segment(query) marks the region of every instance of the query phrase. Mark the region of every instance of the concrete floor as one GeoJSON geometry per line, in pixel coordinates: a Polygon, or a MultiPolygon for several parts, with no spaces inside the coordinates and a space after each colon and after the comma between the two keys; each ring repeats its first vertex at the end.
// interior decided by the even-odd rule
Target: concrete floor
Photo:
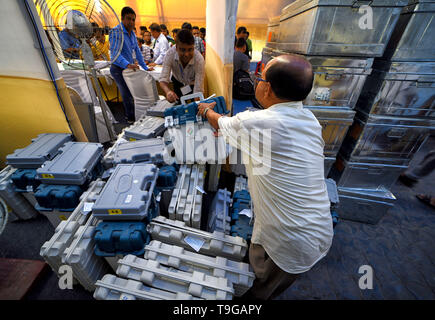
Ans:
{"type": "MultiPolygon", "coordinates": [[[[341,220],[335,229],[335,233],[332,247],[328,255],[309,271],[299,277],[289,289],[281,295],[278,299],[435,299],[435,252],[434,248],[435,234],[435,210],[421,202],[414,195],[418,193],[431,193],[435,196],[435,170],[431,174],[423,179],[411,189],[398,182],[391,190],[397,199],[395,206],[387,212],[377,225],[372,225],[349,221],[341,220]],[[361,265],[370,265],[373,269],[374,278],[373,283],[373,289],[360,290],[358,283],[361,276],[358,272],[361,265]]],[[[426,152],[435,148],[435,139],[431,138],[412,159],[410,166],[416,165],[426,152]]]]}
{"type": "MultiPolygon", "coordinates": [[[[377,225],[371,225],[349,221],[341,220],[335,229],[335,234],[332,247],[328,255],[309,271],[301,275],[278,299],[422,299],[435,299],[435,252],[433,243],[435,242],[435,210],[419,201],[414,195],[419,192],[435,194],[435,171],[429,176],[423,179],[411,189],[397,182],[392,191],[397,198],[395,207],[389,210],[377,225]],[[374,274],[373,289],[361,290],[357,284],[362,275],[357,271],[361,265],[371,265],[374,274]]],[[[39,255],[42,244],[51,238],[54,228],[44,216],[40,215],[34,220],[9,222],[0,238],[0,257],[43,260],[39,255]]],[[[59,290],[57,276],[49,269],[34,285],[25,298],[29,300],[92,300],[92,293],[85,290],[79,285],[75,285],[73,290],[59,290]]],[[[418,162],[428,150],[435,148],[435,138],[431,138],[414,157],[411,166],[418,162]]]]}

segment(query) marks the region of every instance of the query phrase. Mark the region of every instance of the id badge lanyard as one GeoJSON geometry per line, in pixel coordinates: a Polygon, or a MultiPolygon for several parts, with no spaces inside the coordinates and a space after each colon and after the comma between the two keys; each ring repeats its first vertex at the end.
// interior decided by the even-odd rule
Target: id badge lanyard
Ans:
{"type": "Polygon", "coordinates": [[[183,82],[183,84],[184,86],[189,85],[185,83],[184,70],[184,69],[181,64],[180,62],[179,65],[181,75],[183,82]]]}
{"type": "Polygon", "coordinates": [[[192,92],[192,90],[190,86],[190,84],[187,84],[185,83],[184,70],[181,64],[179,64],[181,74],[183,82],[182,82],[184,86],[180,89],[183,95],[183,96],[192,92]]]}

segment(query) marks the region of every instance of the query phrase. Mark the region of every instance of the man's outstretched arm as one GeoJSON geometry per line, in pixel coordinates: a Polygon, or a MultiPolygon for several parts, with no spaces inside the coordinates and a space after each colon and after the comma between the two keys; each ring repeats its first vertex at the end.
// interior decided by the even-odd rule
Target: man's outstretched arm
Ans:
{"type": "Polygon", "coordinates": [[[200,103],[198,106],[198,114],[207,119],[210,124],[214,129],[218,130],[219,128],[218,121],[221,116],[222,118],[222,115],[213,111],[213,109],[216,104],[216,102],[211,102],[213,103],[200,103]]]}

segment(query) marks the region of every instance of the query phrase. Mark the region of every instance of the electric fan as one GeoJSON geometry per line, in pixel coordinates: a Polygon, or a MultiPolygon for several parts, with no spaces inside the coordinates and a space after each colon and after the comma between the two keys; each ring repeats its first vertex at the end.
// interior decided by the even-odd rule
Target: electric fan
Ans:
{"type": "Polygon", "coordinates": [[[110,54],[115,61],[121,52],[124,39],[122,28],[116,28],[121,22],[111,6],[104,0],[34,0],[36,6],[45,30],[58,60],[69,69],[85,70],[93,81],[106,126],[111,140],[115,139],[108,116],[108,107],[102,95],[102,91],[96,72],[111,65],[110,54]],[[107,35],[113,39],[109,49],[107,35]]]}

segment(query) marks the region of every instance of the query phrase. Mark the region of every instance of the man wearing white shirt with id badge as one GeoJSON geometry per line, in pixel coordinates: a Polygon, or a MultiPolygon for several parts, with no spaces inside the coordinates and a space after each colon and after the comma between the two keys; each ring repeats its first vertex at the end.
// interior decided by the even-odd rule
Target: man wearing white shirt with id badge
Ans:
{"type": "Polygon", "coordinates": [[[169,102],[174,102],[178,100],[183,96],[191,93],[204,92],[203,84],[204,80],[204,74],[205,70],[204,65],[204,59],[200,52],[194,48],[194,39],[192,33],[188,30],[180,30],[177,34],[176,41],[176,45],[170,48],[167,52],[164,60],[163,67],[159,82],[162,89],[165,93],[166,97],[169,102]],[[173,91],[169,87],[169,83],[171,79],[174,89],[173,91]],[[172,71],[172,77],[170,77],[172,71]]]}
{"type": "Polygon", "coordinates": [[[170,46],[168,41],[164,34],[161,31],[160,25],[156,24],[158,23],[154,23],[149,26],[151,34],[155,40],[154,42],[153,49],[153,59],[152,63],[149,64],[150,67],[153,67],[157,65],[161,65],[163,62],[166,54],[170,46]]]}

